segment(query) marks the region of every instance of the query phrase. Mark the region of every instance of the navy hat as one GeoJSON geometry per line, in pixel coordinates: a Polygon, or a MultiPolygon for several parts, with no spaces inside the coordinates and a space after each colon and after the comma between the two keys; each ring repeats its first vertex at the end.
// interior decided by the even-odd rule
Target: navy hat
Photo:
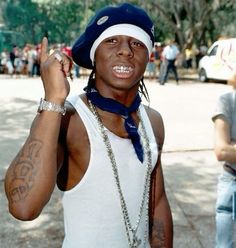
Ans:
{"type": "Polygon", "coordinates": [[[85,68],[93,69],[94,56],[97,46],[105,39],[112,36],[117,35],[127,35],[135,38],[139,40],[145,44],[150,55],[154,42],[154,27],[153,23],[150,18],[144,10],[138,7],[128,3],[124,3],[117,6],[111,6],[105,7],[99,10],[93,18],[92,18],[83,34],[76,40],[72,48],[72,57],[75,63],[85,68]]]}

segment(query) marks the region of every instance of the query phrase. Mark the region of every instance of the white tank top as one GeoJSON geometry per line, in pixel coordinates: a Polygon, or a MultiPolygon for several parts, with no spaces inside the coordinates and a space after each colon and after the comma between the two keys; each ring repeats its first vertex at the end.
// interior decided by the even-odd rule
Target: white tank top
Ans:
{"type": "MultiPolygon", "coordinates": [[[[106,147],[101,136],[97,122],[92,113],[84,103],[79,96],[74,96],[67,99],[74,107],[80,116],[86,128],[90,142],[91,152],[88,168],[83,178],[75,187],[68,191],[62,192],[62,203],[64,211],[65,237],[62,248],[129,248],[122,214],[119,197],[110,161],[108,157],[106,147]]],[[[121,138],[106,129],[113,151],[116,160],[121,186],[128,210],[132,225],[134,226],[138,215],[143,192],[144,181],[146,169],[146,163],[142,164],[137,157],[130,139],[121,138]]],[[[143,105],[140,108],[141,115],[148,135],[152,153],[152,166],[154,167],[157,161],[158,151],[157,146],[151,125],[143,105]]],[[[137,233],[139,238],[143,238],[141,247],[144,247],[144,235],[146,226],[145,219],[145,211],[143,212],[137,233]]],[[[149,241],[146,240],[145,248],[150,247],[149,241]]]]}

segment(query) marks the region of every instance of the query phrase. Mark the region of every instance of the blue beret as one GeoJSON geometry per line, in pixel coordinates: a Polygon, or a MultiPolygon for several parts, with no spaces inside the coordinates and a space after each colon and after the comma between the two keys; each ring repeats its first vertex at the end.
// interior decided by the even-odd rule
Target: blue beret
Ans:
{"type": "Polygon", "coordinates": [[[130,24],[135,26],[142,30],[149,37],[152,47],[154,43],[154,27],[152,21],[145,11],[141,8],[128,3],[124,3],[117,6],[111,6],[105,7],[99,10],[91,20],[88,25],[84,32],[75,42],[72,48],[72,57],[75,63],[85,68],[93,69],[93,61],[91,60],[90,53],[92,47],[94,43],[103,32],[109,28],[116,25],[121,24],[130,24]]]}

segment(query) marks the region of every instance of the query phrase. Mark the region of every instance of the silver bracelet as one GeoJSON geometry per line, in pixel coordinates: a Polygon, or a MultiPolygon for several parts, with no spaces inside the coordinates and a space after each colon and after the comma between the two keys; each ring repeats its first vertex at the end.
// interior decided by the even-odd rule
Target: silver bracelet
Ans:
{"type": "Polygon", "coordinates": [[[43,111],[50,111],[59,113],[63,115],[65,115],[66,111],[66,108],[65,107],[52,102],[47,101],[42,98],[40,99],[40,103],[38,109],[38,111],[36,112],[41,113],[43,111]]]}

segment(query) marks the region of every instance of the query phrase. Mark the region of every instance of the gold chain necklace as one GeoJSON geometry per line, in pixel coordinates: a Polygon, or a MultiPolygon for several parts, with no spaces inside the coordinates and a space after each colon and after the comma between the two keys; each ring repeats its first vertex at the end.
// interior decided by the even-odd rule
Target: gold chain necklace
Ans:
{"type": "Polygon", "coordinates": [[[142,240],[137,236],[137,232],[144,209],[145,204],[146,202],[145,230],[143,247],[146,247],[146,241],[148,237],[148,223],[149,197],[152,166],[151,152],[150,148],[149,141],[139,110],[138,111],[141,127],[141,136],[143,139],[144,149],[147,160],[146,172],[143,192],[138,215],[137,220],[134,227],[132,226],[129,215],[126,202],[122,191],[119,176],[118,170],[113,151],[107,134],[101,119],[94,105],[88,100],[89,105],[92,112],[95,117],[97,122],[104,142],[106,146],[108,156],[110,160],[117,188],[119,196],[122,213],[126,231],[127,239],[128,237],[129,248],[136,248],[142,245],[142,240]]]}

